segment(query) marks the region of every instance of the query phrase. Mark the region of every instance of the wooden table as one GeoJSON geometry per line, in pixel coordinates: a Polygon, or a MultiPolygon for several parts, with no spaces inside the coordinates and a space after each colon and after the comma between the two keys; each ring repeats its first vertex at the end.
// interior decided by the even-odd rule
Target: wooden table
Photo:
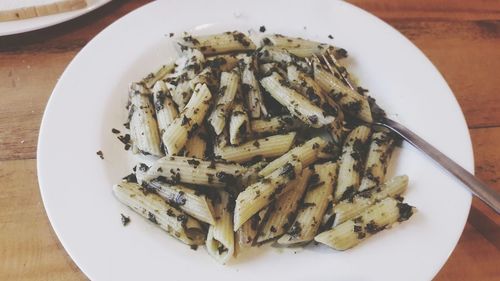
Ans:
{"type": "MultiPolygon", "coordinates": [[[[50,226],[40,198],[36,173],[36,146],[40,121],[48,99],[59,77],[70,61],[88,41],[108,25],[127,13],[149,2],[145,0],[123,1],[113,2],[96,11],[67,23],[42,30],[20,35],[0,38],[0,280],[87,280],[62,247],[50,226]]],[[[447,80],[456,96],[465,114],[474,146],[476,174],[483,180],[499,191],[500,183],[500,2],[493,0],[462,1],[450,0],[413,0],[401,1],[385,0],[369,1],[355,0],[351,2],[379,16],[400,31],[412,41],[431,59],[447,80]]],[[[463,235],[447,263],[437,276],[435,280],[500,280],[500,218],[475,198],[463,235]]]]}

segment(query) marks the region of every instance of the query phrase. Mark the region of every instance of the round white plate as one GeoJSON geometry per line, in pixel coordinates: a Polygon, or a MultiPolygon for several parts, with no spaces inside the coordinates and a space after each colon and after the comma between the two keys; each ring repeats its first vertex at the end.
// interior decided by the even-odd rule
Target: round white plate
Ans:
{"type": "Polygon", "coordinates": [[[87,6],[84,8],[72,11],[66,12],[45,16],[26,19],[13,21],[0,22],[0,36],[11,35],[40,29],[58,24],[67,21],[85,14],[90,12],[98,8],[111,1],[112,0],[87,0],[87,6]]]}
{"type": "Polygon", "coordinates": [[[53,228],[67,251],[84,273],[94,280],[198,280],[202,279],[236,280],[430,280],[440,269],[452,251],[463,229],[471,203],[471,196],[459,183],[422,154],[406,144],[396,152],[390,174],[407,174],[411,178],[406,200],[420,211],[407,222],[376,235],[349,251],[337,252],[322,246],[309,246],[301,250],[281,250],[263,247],[242,254],[227,266],[219,265],[209,257],[204,248],[193,251],[120,204],[112,195],[111,186],[129,172],[134,160],[111,132],[111,128],[121,129],[127,115],[125,108],[128,83],[138,80],[176,54],[168,33],[173,32],[177,34],[187,30],[196,33],[210,33],[238,29],[244,31],[265,25],[268,32],[275,32],[329,42],[347,48],[351,57],[351,68],[361,82],[389,113],[469,170],[473,171],[473,157],[469,135],[462,113],[451,91],[440,74],[427,58],[407,39],[377,18],[347,3],[327,0],[307,1],[224,1],[181,0],[153,2],[129,14],[107,28],[92,40],[72,61],[57,84],[48,104],[41,127],[38,149],[38,173],[42,197],[53,228]],[[120,212],[131,216],[132,221],[126,228],[121,225],[120,212]],[[102,161],[95,153],[100,149],[106,158],[102,161]]]}

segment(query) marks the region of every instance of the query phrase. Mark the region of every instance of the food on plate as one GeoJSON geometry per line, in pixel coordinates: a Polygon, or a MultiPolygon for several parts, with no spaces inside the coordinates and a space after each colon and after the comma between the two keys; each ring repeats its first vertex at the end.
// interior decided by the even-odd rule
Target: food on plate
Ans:
{"type": "Polygon", "coordinates": [[[192,246],[205,245],[209,254],[220,263],[227,263],[239,251],[271,241],[280,246],[302,246],[315,241],[337,250],[350,249],[375,233],[409,219],[417,210],[403,201],[402,195],[408,185],[408,177],[403,175],[386,180],[387,168],[397,140],[396,136],[382,128],[369,124],[384,114],[362,87],[355,88],[344,78],[350,75],[341,60],[347,56],[346,50],[330,45],[278,34],[248,35],[237,30],[204,36],[185,35],[175,39],[180,48],[180,57],[162,66],[142,79],[131,83],[128,102],[130,138],[120,140],[134,153],[143,156],[147,164],[139,163],[132,174],[113,187],[116,198],[182,242],[192,246]]]}

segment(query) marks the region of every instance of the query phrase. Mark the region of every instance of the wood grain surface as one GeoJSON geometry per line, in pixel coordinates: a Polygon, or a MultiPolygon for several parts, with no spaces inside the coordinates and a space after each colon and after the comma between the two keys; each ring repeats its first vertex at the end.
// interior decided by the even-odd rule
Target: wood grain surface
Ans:
{"type": "MultiPolygon", "coordinates": [[[[51,92],[63,70],[83,46],[104,28],[125,14],[149,2],[145,0],[127,1],[114,1],[91,13],[66,23],[37,31],[0,38],[0,280],[87,280],[62,247],[50,226],[40,197],[36,173],[36,145],[41,117],[51,92]]],[[[463,110],[467,120],[474,148],[476,175],[496,190],[500,190],[500,85],[499,81],[500,57],[500,1],[494,0],[460,1],[452,0],[376,0],[368,1],[354,0],[350,2],[380,17],[405,35],[427,55],[447,80],[463,110]]],[[[435,280],[500,280],[500,218],[475,198],[468,221],[458,245],[435,280]]]]}

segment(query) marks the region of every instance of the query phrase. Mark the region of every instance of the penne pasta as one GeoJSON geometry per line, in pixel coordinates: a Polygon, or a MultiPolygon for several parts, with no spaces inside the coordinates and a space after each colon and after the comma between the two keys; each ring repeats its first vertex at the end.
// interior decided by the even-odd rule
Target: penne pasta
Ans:
{"type": "Polygon", "coordinates": [[[274,72],[276,72],[282,76],[286,78],[287,74],[286,70],[277,63],[275,62],[268,62],[270,63],[266,63],[260,64],[259,69],[262,78],[263,77],[268,76],[272,74],[274,72]]]}
{"type": "Polygon", "coordinates": [[[158,81],[164,78],[165,76],[173,71],[175,67],[175,63],[168,63],[170,64],[163,65],[155,72],[153,72],[149,74],[141,80],[142,84],[143,84],[148,88],[152,88],[156,83],[158,81]]]}
{"type": "Polygon", "coordinates": [[[290,113],[310,126],[315,128],[319,128],[329,124],[335,121],[335,117],[327,115],[325,111],[311,103],[308,99],[301,95],[291,88],[286,85],[290,84],[278,74],[275,72],[272,74],[262,79],[261,82],[262,86],[269,92],[271,96],[288,109],[290,113]]]}
{"type": "Polygon", "coordinates": [[[365,147],[371,131],[372,130],[368,127],[361,125],[352,130],[347,137],[342,150],[342,154],[340,160],[340,165],[338,179],[334,198],[336,202],[352,197],[356,193],[359,188],[360,180],[360,175],[363,170],[363,166],[366,153],[365,147]]]}
{"type": "Polygon", "coordinates": [[[214,212],[210,202],[205,195],[198,192],[183,185],[177,184],[170,184],[162,182],[158,180],[154,180],[147,183],[148,190],[152,190],[172,206],[174,206],[196,219],[203,222],[213,225],[215,222],[214,212]]]}
{"type": "Polygon", "coordinates": [[[234,102],[236,103],[231,113],[229,124],[229,129],[230,143],[233,145],[238,145],[245,140],[246,136],[250,133],[250,121],[247,112],[244,107],[240,99],[234,102]]]}
{"type": "Polygon", "coordinates": [[[294,141],[296,135],[295,131],[287,134],[271,136],[265,138],[253,140],[237,146],[226,146],[215,150],[215,155],[225,160],[232,162],[243,163],[253,159],[260,158],[268,159],[280,156],[289,151],[294,141]]]}
{"type": "Polygon", "coordinates": [[[241,180],[241,175],[246,172],[246,168],[237,164],[228,164],[212,162],[194,158],[175,156],[165,156],[154,163],[145,176],[143,180],[150,181],[159,178],[165,182],[172,184],[184,183],[217,187],[224,187],[227,185],[239,185],[241,180]]]}
{"type": "Polygon", "coordinates": [[[389,227],[395,223],[408,220],[415,212],[415,208],[405,203],[402,203],[390,197],[388,197],[368,208],[357,217],[346,221],[330,230],[319,234],[314,239],[318,242],[324,244],[336,250],[345,250],[354,247],[362,241],[376,233],[389,227]]]}
{"type": "Polygon", "coordinates": [[[196,130],[187,141],[185,148],[185,156],[190,157],[201,159],[205,159],[206,155],[207,143],[208,136],[206,130],[202,127],[196,130]]]}
{"type": "Polygon", "coordinates": [[[219,72],[228,72],[237,67],[239,62],[241,58],[241,56],[237,54],[225,54],[221,55],[217,55],[209,57],[207,57],[206,61],[205,66],[216,70],[219,72]]]}
{"type": "Polygon", "coordinates": [[[314,62],[314,79],[327,95],[331,98],[346,112],[366,122],[370,123],[373,121],[370,106],[367,98],[346,86],[346,85],[316,62],[314,62]]]}
{"type": "Polygon", "coordinates": [[[167,87],[163,81],[159,80],[154,84],[153,91],[154,105],[156,113],[156,118],[158,125],[160,136],[161,137],[167,128],[174,120],[178,116],[178,112],[176,107],[172,99],[170,92],[167,87]]]}
{"type": "Polygon", "coordinates": [[[277,134],[281,134],[289,132],[295,130],[303,128],[303,123],[299,120],[291,116],[285,115],[283,116],[278,116],[267,119],[252,120],[251,125],[251,133],[257,136],[277,134]]]}
{"type": "Polygon", "coordinates": [[[354,196],[351,200],[345,200],[340,202],[333,207],[333,211],[334,217],[333,226],[336,226],[346,221],[355,217],[376,202],[388,197],[395,197],[404,193],[408,185],[408,176],[397,176],[376,188],[363,191],[354,196]]]}
{"type": "Polygon", "coordinates": [[[300,161],[293,160],[283,165],[283,167],[275,171],[258,182],[248,187],[237,196],[234,217],[234,229],[235,231],[255,214],[288,191],[287,183],[295,179],[297,175],[300,175],[302,168],[300,161]]]}
{"type": "Polygon", "coordinates": [[[329,51],[335,52],[335,48],[333,46],[326,44],[300,38],[281,35],[282,34],[272,34],[264,38],[262,42],[264,45],[268,45],[277,47],[285,49],[289,52],[299,57],[305,58],[310,57],[314,55],[321,55],[329,51]]]}
{"type": "Polygon", "coordinates": [[[214,209],[217,219],[215,223],[209,227],[206,243],[208,253],[217,261],[223,264],[226,264],[234,254],[235,250],[233,227],[233,219],[229,194],[223,191],[218,191],[219,202],[214,203],[214,209]]]}
{"type": "Polygon", "coordinates": [[[191,86],[190,80],[195,78],[198,73],[202,70],[202,67],[205,61],[205,57],[199,50],[190,48],[186,48],[182,50],[183,56],[179,58],[175,61],[175,70],[173,74],[167,78],[167,79],[170,84],[170,80],[174,80],[176,87],[172,92],[172,96],[173,100],[178,106],[179,110],[183,110],[184,107],[189,100],[190,100],[193,89],[191,86]]]}
{"type": "Polygon", "coordinates": [[[200,223],[194,219],[166,203],[163,198],[153,193],[146,192],[139,184],[124,182],[113,186],[113,191],[116,198],[139,214],[166,231],[168,233],[182,242],[189,245],[202,245],[205,241],[205,233],[200,223]]]}
{"type": "Polygon", "coordinates": [[[314,176],[310,182],[302,203],[296,217],[294,222],[291,225],[286,234],[281,237],[278,241],[279,244],[284,245],[294,245],[303,244],[313,240],[321,224],[322,218],[326,210],[329,203],[333,200],[332,195],[337,173],[338,164],[332,162],[328,162],[323,164],[316,164],[314,167],[314,171],[317,176],[314,176]]]}
{"type": "Polygon", "coordinates": [[[232,72],[223,72],[221,75],[220,84],[220,88],[215,104],[214,108],[208,118],[208,121],[217,135],[221,134],[224,128],[226,123],[226,119],[231,108],[239,86],[239,76],[235,68],[232,72]]]}
{"type": "Polygon", "coordinates": [[[293,181],[288,183],[293,185],[290,191],[286,193],[278,199],[276,201],[272,208],[272,211],[260,231],[260,234],[257,239],[258,244],[283,235],[290,227],[294,221],[295,214],[300,203],[302,197],[306,189],[310,176],[312,173],[311,169],[306,168],[302,172],[302,174],[293,181]]]}
{"type": "Polygon", "coordinates": [[[258,52],[257,56],[260,61],[265,63],[274,62],[284,65],[294,64],[295,65],[307,73],[312,73],[312,68],[306,61],[299,57],[283,49],[275,47],[269,46],[265,46],[258,52]]]}
{"type": "Polygon", "coordinates": [[[163,143],[167,150],[169,155],[174,155],[180,152],[184,147],[188,139],[189,135],[193,133],[202,123],[210,105],[210,101],[212,96],[209,90],[205,84],[198,84],[191,99],[184,110],[182,110],[180,114],[165,131],[162,137],[163,143]]]}
{"type": "Polygon", "coordinates": [[[360,191],[366,190],[377,186],[384,181],[387,168],[394,145],[394,140],[387,131],[380,131],[372,134],[371,139],[371,143],[368,151],[367,158],[364,171],[359,190],[360,191]]]}
{"type": "Polygon", "coordinates": [[[327,146],[328,142],[320,137],[315,137],[300,145],[290,150],[286,153],[281,156],[270,163],[264,168],[259,172],[259,176],[264,177],[270,174],[281,167],[283,167],[287,163],[294,160],[301,162],[302,166],[306,167],[315,162],[318,158],[318,153],[322,150],[327,146]]]}
{"type": "Polygon", "coordinates": [[[237,232],[238,243],[241,248],[246,248],[251,247],[254,243],[258,233],[258,229],[260,224],[265,218],[268,209],[264,207],[261,211],[254,215],[239,228],[237,232]]]}
{"type": "Polygon", "coordinates": [[[151,95],[148,89],[144,85],[137,83],[132,83],[130,87],[130,105],[129,109],[130,135],[133,146],[134,153],[150,154],[156,156],[162,156],[163,153],[160,147],[160,138],[157,121],[154,117],[155,110],[150,100],[151,95]]]}
{"type": "Polygon", "coordinates": [[[241,89],[243,97],[247,101],[247,106],[250,112],[250,116],[254,119],[258,119],[262,116],[268,116],[267,109],[264,103],[259,83],[255,75],[255,63],[252,57],[247,56],[242,59],[241,82],[241,89]]]}
{"type": "Polygon", "coordinates": [[[287,76],[293,88],[300,93],[314,104],[322,109],[328,115],[335,117],[335,120],[328,125],[328,130],[334,142],[340,144],[343,138],[343,122],[344,120],[341,108],[330,98],[325,96],[322,89],[313,78],[301,71],[295,66],[291,65],[287,67],[287,76]]]}
{"type": "Polygon", "coordinates": [[[210,55],[234,52],[249,51],[257,49],[255,45],[246,34],[236,31],[231,32],[226,32],[218,34],[203,36],[195,36],[189,35],[182,37],[179,43],[183,46],[199,49],[202,53],[206,55],[210,55]]]}

